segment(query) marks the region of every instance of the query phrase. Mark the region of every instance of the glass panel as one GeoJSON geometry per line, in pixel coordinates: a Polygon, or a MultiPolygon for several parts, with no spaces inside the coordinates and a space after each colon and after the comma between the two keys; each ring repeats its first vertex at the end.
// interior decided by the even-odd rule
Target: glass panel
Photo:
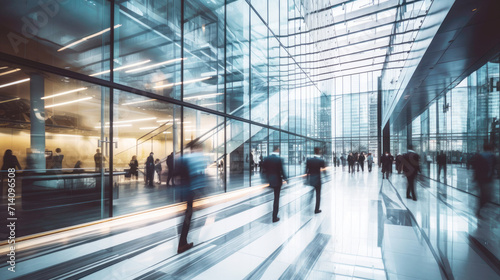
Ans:
{"type": "MultiPolygon", "coordinates": [[[[184,154],[190,153],[190,149],[184,148],[191,142],[197,142],[202,144],[204,155],[207,161],[207,166],[205,173],[207,176],[208,184],[203,190],[201,195],[205,196],[217,193],[224,192],[224,171],[222,167],[224,158],[224,118],[197,110],[184,108],[183,134],[184,154]]],[[[230,166],[231,162],[227,165],[230,166]]]]}
{"type": "Polygon", "coordinates": [[[224,111],[224,83],[223,79],[224,75],[224,47],[221,43],[224,39],[224,0],[210,1],[191,0],[186,2],[185,6],[184,43],[186,60],[184,62],[184,91],[183,100],[187,102],[192,103],[208,108],[220,111],[224,111]]]}
{"type": "Polygon", "coordinates": [[[114,215],[122,215],[162,206],[180,201],[173,188],[167,188],[167,179],[170,184],[175,183],[170,178],[173,174],[173,162],[180,153],[180,132],[179,128],[180,114],[180,107],[171,104],[121,91],[114,91],[114,137],[116,142],[114,151],[113,166],[116,173],[123,174],[124,179],[115,181],[114,185],[116,186],[114,204],[116,205],[114,215]]]}
{"type": "Polygon", "coordinates": [[[250,186],[250,145],[249,124],[238,121],[232,120],[228,122],[226,129],[226,141],[228,158],[227,161],[227,191],[230,191],[250,186]]]}
{"type": "Polygon", "coordinates": [[[252,144],[251,152],[253,160],[253,165],[250,161],[250,167],[253,171],[250,173],[252,177],[251,180],[251,186],[261,185],[264,180],[261,167],[262,160],[269,154],[268,147],[268,130],[269,129],[254,125],[251,125],[251,135],[252,133],[251,146],[252,144]]]}
{"type": "MultiPolygon", "coordinates": [[[[92,1],[9,1],[8,5],[4,2],[0,11],[2,38],[2,44],[0,44],[0,51],[35,61],[89,75],[104,71],[109,70],[109,52],[110,32],[111,28],[109,19],[110,11],[109,1],[100,0],[92,1]]],[[[117,23],[114,28],[116,33],[125,27],[117,23]]],[[[105,74],[100,77],[109,80],[109,75],[105,74]]]]}
{"type": "Polygon", "coordinates": [[[268,124],[268,104],[269,100],[268,95],[268,49],[268,29],[252,10],[251,25],[252,26],[251,33],[251,106],[252,108],[251,117],[253,121],[264,124],[268,124]]]}
{"type": "MultiPolygon", "coordinates": [[[[116,82],[164,96],[175,98],[180,98],[181,66],[180,25],[180,0],[170,0],[166,1],[154,0],[148,1],[149,6],[137,1],[129,0],[115,4],[115,22],[121,26],[115,33],[115,41],[114,48],[115,58],[114,73],[116,82]]],[[[186,51],[184,55],[187,63],[195,63],[195,56],[186,51]]],[[[183,78],[186,80],[195,78],[189,77],[183,78]]]]}
{"type": "MultiPolygon", "coordinates": [[[[0,129],[0,143],[3,160],[11,154],[9,162],[2,162],[2,166],[16,168],[16,214],[22,217],[23,221],[16,228],[16,236],[24,236],[44,231],[71,226],[109,217],[109,158],[110,154],[109,143],[109,92],[107,88],[7,63],[2,63],[3,67],[20,70],[10,74],[0,76],[0,84],[4,85],[0,97],[0,118],[2,125],[0,129]],[[52,217],[49,219],[40,219],[40,217],[52,217]],[[18,83],[5,86],[14,82],[18,83]]],[[[3,190],[7,190],[7,180],[2,180],[3,190]]],[[[5,178],[7,170],[1,170],[0,176],[5,178]]],[[[120,174],[115,174],[117,181],[124,177],[120,174]]]]}

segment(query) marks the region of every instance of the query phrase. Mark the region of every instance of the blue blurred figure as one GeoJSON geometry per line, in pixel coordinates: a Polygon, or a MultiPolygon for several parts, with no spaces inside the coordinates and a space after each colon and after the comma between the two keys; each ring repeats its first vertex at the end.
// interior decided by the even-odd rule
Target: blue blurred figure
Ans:
{"type": "Polygon", "coordinates": [[[208,164],[208,158],[202,154],[203,148],[201,143],[197,141],[193,141],[186,145],[186,150],[190,150],[190,153],[183,155],[176,163],[175,172],[180,178],[181,185],[179,187],[181,190],[181,198],[187,202],[187,207],[185,212],[185,216],[180,237],[179,238],[178,253],[181,253],[193,247],[193,243],[187,243],[187,236],[189,231],[193,210],[193,201],[197,193],[201,191],[201,189],[205,187],[207,183],[205,172],[208,164]]]}

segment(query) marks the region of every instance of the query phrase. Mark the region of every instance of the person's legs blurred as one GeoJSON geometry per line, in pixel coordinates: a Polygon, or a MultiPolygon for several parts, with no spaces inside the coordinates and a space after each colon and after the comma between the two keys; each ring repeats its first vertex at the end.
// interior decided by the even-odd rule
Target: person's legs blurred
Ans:
{"type": "Polygon", "coordinates": [[[280,189],[282,188],[278,187],[274,187],[274,196],[273,207],[273,211],[272,218],[273,222],[275,222],[279,221],[278,215],[279,207],[280,189]]]}

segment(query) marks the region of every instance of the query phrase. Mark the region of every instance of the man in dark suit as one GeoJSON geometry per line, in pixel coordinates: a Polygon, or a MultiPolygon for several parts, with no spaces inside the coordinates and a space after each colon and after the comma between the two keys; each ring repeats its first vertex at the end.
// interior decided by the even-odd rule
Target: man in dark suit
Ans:
{"type": "Polygon", "coordinates": [[[154,186],[153,182],[154,178],[155,167],[154,160],[154,154],[155,153],[151,152],[145,164],[146,166],[146,185],[150,187],[152,187],[154,186]]]}
{"type": "Polygon", "coordinates": [[[406,194],[407,198],[411,198],[415,201],[417,200],[416,196],[415,187],[414,183],[416,178],[417,174],[421,172],[420,167],[420,156],[414,151],[412,146],[409,146],[407,153],[403,155],[402,161],[403,169],[405,175],[408,181],[407,190],[406,194]]]}
{"type": "Polygon", "coordinates": [[[446,180],[447,170],[447,165],[446,167],[447,161],[446,156],[442,150],[441,152],[438,156],[437,154],[436,160],[438,165],[438,181],[440,178],[441,171],[443,168],[444,172],[444,176],[446,180]]]}
{"type": "MultiPolygon", "coordinates": [[[[364,153],[361,153],[358,158],[358,163],[361,168],[361,171],[364,172],[364,164],[365,158],[364,153]]],[[[358,166],[358,170],[359,172],[359,168],[358,166]]]]}
{"type": "Polygon", "coordinates": [[[278,215],[279,205],[279,200],[282,183],[288,179],[284,171],[282,159],[279,156],[280,149],[278,145],[275,145],[273,151],[273,153],[264,159],[263,164],[264,171],[267,177],[267,180],[270,186],[270,187],[274,189],[274,197],[273,208],[272,221],[276,222],[280,220],[277,215],[278,215]]]}
{"type": "Polygon", "coordinates": [[[315,188],[316,192],[316,199],[315,214],[321,213],[320,207],[321,185],[322,187],[321,178],[321,169],[325,167],[325,161],[320,157],[321,149],[315,146],[314,151],[315,154],[314,157],[308,159],[306,163],[306,173],[308,177],[309,184],[315,188]]]}
{"type": "Polygon", "coordinates": [[[352,153],[349,153],[348,158],[347,156],[348,168],[348,173],[354,172],[354,157],[352,153]]]}
{"type": "Polygon", "coordinates": [[[169,183],[172,179],[172,186],[174,186],[173,178],[174,174],[174,157],[173,152],[168,156],[166,161],[168,170],[167,181],[167,186],[169,186],[169,183]]]}

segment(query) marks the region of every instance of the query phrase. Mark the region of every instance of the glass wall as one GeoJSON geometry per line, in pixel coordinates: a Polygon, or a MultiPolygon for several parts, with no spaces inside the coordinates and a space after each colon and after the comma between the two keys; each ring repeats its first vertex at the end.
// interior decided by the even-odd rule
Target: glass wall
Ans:
{"type": "MultiPolygon", "coordinates": [[[[14,1],[2,6],[0,31],[6,40],[0,41],[0,147],[3,153],[12,153],[20,163],[16,168],[19,215],[26,219],[16,233],[21,236],[160,207],[181,201],[174,171],[176,159],[190,151],[185,146],[193,140],[202,143],[207,162],[206,173],[209,179],[202,195],[206,196],[261,185],[260,162],[279,145],[289,177],[304,173],[305,158],[312,155],[314,147],[323,147],[328,158],[331,151],[329,147],[331,112],[330,98],[320,91],[298,64],[312,48],[299,45],[311,39],[298,31],[306,27],[300,19],[300,6],[291,1],[236,1],[232,2],[196,0],[78,1],[14,1]],[[154,169],[145,168],[149,159],[154,162],[154,169]],[[289,32],[300,35],[288,36],[289,32]]],[[[7,189],[3,179],[1,204],[5,206],[7,189]]]]}
{"type": "Polygon", "coordinates": [[[335,155],[340,159],[341,156],[347,157],[350,152],[355,153],[372,153],[376,163],[378,158],[377,151],[378,147],[377,140],[377,78],[380,72],[369,72],[360,74],[346,76],[335,78],[333,85],[334,93],[331,97],[331,106],[332,113],[331,118],[333,134],[332,148],[335,155]]]}
{"type": "MultiPolygon", "coordinates": [[[[473,178],[472,166],[475,154],[482,151],[484,143],[491,143],[495,148],[494,154],[499,158],[500,137],[499,115],[500,109],[499,79],[500,73],[499,58],[496,57],[466,78],[454,88],[434,100],[422,114],[417,117],[408,125],[400,130],[391,130],[391,149],[393,146],[396,153],[404,153],[407,149],[408,138],[422,158],[423,174],[429,177],[467,192],[475,193],[477,192],[473,178]],[[437,155],[442,152],[446,155],[447,165],[446,171],[438,172],[437,155]]],[[[495,188],[492,198],[499,204],[499,189],[495,188]]],[[[500,186],[497,175],[496,177],[494,186],[500,186]]],[[[500,177],[500,165],[496,172],[500,177]]]]}

